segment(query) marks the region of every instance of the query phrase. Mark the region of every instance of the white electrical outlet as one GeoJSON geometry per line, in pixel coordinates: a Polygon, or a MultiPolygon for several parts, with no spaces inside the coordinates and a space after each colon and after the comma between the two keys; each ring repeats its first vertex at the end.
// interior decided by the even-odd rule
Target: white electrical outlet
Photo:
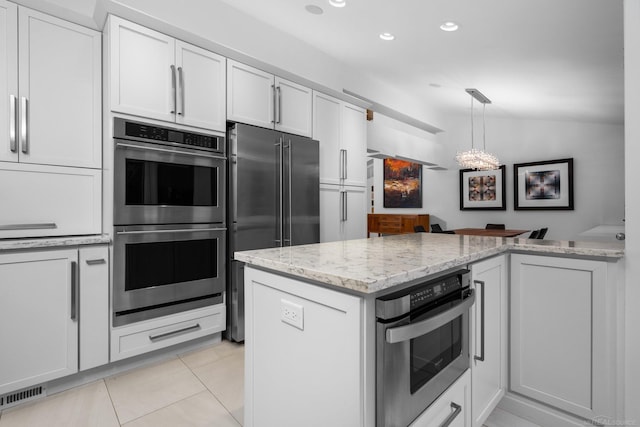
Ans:
{"type": "Polygon", "coordinates": [[[303,306],[281,298],[281,321],[289,324],[301,330],[304,330],[303,324],[304,316],[303,306]]]}

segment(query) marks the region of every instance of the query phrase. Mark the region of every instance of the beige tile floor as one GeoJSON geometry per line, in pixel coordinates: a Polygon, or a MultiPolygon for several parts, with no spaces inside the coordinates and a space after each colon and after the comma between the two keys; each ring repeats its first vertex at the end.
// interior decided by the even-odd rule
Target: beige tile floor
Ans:
{"type": "Polygon", "coordinates": [[[224,341],[218,344],[210,346],[160,362],[125,372],[0,412],[0,427],[121,427],[154,427],[173,426],[189,427],[193,426],[238,427],[243,423],[243,385],[244,346],[224,341]]]}

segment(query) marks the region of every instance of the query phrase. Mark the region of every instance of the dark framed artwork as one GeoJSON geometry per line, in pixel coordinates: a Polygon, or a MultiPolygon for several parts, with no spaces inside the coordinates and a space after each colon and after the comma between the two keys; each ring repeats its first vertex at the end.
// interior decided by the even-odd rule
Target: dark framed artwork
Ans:
{"type": "Polygon", "coordinates": [[[386,208],[422,208],[422,165],[418,163],[414,163],[402,160],[386,158],[384,161],[384,176],[383,197],[384,201],[383,206],[386,208]]]}
{"type": "Polygon", "coordinates": [[[506,210],[506,169],[504,165],[499,167],[499,169],[486,171],[478,171],[471,169],[466,169],[460,170],[460,210],[506,210]]]}
{"type": "Polygon", "coordinates": [[[555,160],[526,163],[514,164],[514,209],[519,210],[574,210],[573,185],[573,158],[555,160]]]}

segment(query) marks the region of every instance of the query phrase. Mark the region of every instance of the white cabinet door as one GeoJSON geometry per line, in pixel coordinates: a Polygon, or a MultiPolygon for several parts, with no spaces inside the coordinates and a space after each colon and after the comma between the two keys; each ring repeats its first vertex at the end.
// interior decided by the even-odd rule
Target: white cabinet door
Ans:
{"type": "Polygon", "coordinates": [[[2,205],[0,212],[0,238],[14,238],[92,234],[101,234],[101,171],[96,169],[72,168],[11,163],[1,163],[0,168],[0,198],[2,205]]]}
{"type": "Polygon", "coordinates": [[[505,256],[503,255],[472,264],[472,287],[476,290],[477,300],[472,309],[471,347],[473,356],[471,369],[472,379],[472,427],[481,427],[505,393],[507,364],[506,357],[506,342],[507,328],[506,315],[507,311],[506,286],[507,281],[505,256]]]}
{"type": "Polygon", "coordinates": [[[366,193],[366,187],[358,187],[344,186],[342,191],[346,192],[345,200],[346,206],[344,207],[345,211],[344,218],[346,219],[342,222],[343,234],[343,239],[347,240],[365,238],[367,230],[366,193]]]}
{"type": "Polygon", "coordinates": [[[366,136],[366,113],[364,109],[345,103],[342,110],[342,148],[344,150],[346,169],[343,175],[344,185],[351,185],[366,186],[367,177],[366,136]]]}
{"type": "Polygon", "coordinates": [[[17,121],[18,93],[17,65],[18,61],[17,50],[17,5],[0,0],[0,118],[0,161],[18,161],[17,121]]]}
{"type": "Polygon", "coordinates": [[[311,137],[312,133],[312,93],[311,89],[276,76],[275,79],[275,84],[277,100],[276,104],[277,108],[276,114],[275,129],[279,131],[295,134],[307,137],[311,137]]]}
{"type": "Polygon", "coordinates": [[[102,168],[101,157],[102,152],[101,137],[101,34],[97,32],[20,6],[19,11],[19,138],[20,143],[19,156],[20,162],[95,168],[102,168]]]}
{"type": "Polygon", "coordinates": [[[224,132],[226,131],[226,101],[225,97],[226,83],[226,58],[195,46],[176,40],[176,63],[178,74],[178,91],[177,95],[178,103],[176,121],[182,124],[224,132]]]}
{"type": "Polygon", "coordinates": [[[79,370],[84,370],[103,365],[109,362],[109,253],[107,245],[93,246],[81,247],[79,251],[79,293],[80,300],[79,305],[80,309],[79,332],[79,370]]]}
{"type": "Polygon", "coordinates": [[[340,186],[327,184],[320,184],[320,242],[328,242],[342,240],[342,232],[341,211],[342,195],[340,186]]]}
{"type": "Polygon", "coordinates": [[[77,250],[51,250],[25,253],[0,254],[0,299],[2,306],[0,313],[0,335],[3,351],[0,351],[0,394],[13,391],[74,373],[78,371],[78,315],[76,277],[72,270],[77,269],[77,250]]]}
{"type": "Polygon", "coordinates": [[[114,16],[110,16],[109,30],[111,109],[118,112],[167,121],[175,121],[177,76],[174,63],[175,55],[175,40],[168,36],[114,16]]]}
{"type": "Polygon", "coordinates": [[[471,383],[469,371],[468,370],[453,384],[426,410],[409,426],[412,427],[437,427],[446,425],[450,427],[470,427],[471,383]]]}
{"type": "Polygon", "coordinates": [[[341,101],[327,95],[313,91],[313,139],[319,140],[320,158],[320,182],[330,184],[340,184],[340,171],[343,166],[341,163],[341,121],[342,105],[341,101]]]}
{"type": "Polygon", "coordinates": [[[614,286],[607,287],[607,262],[600,261],[513,254],[511,258],[511,337],[510,386],[513,391],[525,396],[587,419],[615,416],[615,395],[614,366],[615,333],[609,333],[615,319],[607,317],[607,307],[615,298],[611,294],[614,286]]]}
{"type": "Polygon", "coordinates": [[[260,70],[228,59],[227,64],[227,120],[268,128],[274,128],[274,96],[275,88],[273,75],[260,70]]]}

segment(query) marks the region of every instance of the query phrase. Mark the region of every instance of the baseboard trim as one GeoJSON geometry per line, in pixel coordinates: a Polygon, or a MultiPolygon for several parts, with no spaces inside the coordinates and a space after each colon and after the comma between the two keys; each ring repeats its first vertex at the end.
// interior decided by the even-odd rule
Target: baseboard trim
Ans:
{"type": "Polygon", "coordinates": [[[599,425],[593,424],[588,421],[542,405],[515,394],[507,393],[497,406],[498,408],[539,425],[543,426],[564,427],[583,427],[586,425],[599,425]]]}

